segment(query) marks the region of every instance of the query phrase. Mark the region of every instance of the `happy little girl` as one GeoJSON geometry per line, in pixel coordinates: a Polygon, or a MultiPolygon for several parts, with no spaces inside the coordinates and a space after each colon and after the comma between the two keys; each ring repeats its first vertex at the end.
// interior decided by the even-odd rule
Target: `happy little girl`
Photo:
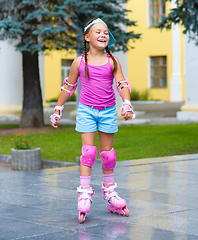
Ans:
{"type": "Polygon", "coordinates": [[[64,104],[73,93],[77,86],[77,80],[80,76],[81,86],[79,105],[77,110],[76,125],[76,131],[81,132],[82,146],[82,155],[80,159],[80,185],[77,189],[78,193],[78,199],[79,221],[81,223],[85,221],[85,216],[90,210],[90,206],[92,202],[92,197],[94,190],[90,187],[92,168],[97,156],[97,149],[95,145],[95,135],[97,130],[98,132],[100,145],[99,150],[102,161],[102,168],[104,180],[101,187],[103,196],[107,203],[107,207],[110,212],[115,212],[129,217],[129,211],[126,206],[126,201],[118,196],[114,189],[118,186],[114,181],[114,175],[113,171],[116,165],[116,155],[113,147],[114,133],[118,131],[117,122],[117,114],[115,98],[115,94],[113,88],[113,79],[115,78],[117,90],[122,98],[123,102],[121,114],[126,121],[135,118],[135,114],[132,108],[130,98],[130,86],[128,80],[124,78],[120,64],[117,58],[111,55],[109,48],[115,41],[105,22],[99,18],[89,22],[84,29],[84,52],[82,56],[76,58],[72,63],[69,76],[65,81],[53,115],[51,117],[51,125],[55,128],[57,128],[61,118],[64,104]],[[87,53],[87,44],[90,50],[87,53]]]}

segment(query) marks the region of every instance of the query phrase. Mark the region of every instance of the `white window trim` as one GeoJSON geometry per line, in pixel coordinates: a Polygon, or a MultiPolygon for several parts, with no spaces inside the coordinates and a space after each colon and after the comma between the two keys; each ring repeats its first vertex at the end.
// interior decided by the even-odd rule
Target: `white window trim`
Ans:
{"type": "Polygon", "coordinates": [[[147,83],[148,85],[148,89],[151,89],[151,58],[152,57],[148,56],[147,60],[148,72],[147,70],[148,74],[148,78],[146,79],[148,79],[147,83]]]}
{"type": "Polygon", "coordinates": [[[150,0],[148,0],[146,1],[147,15],[147,25],[146,23],[148,29],[149,27],[150,29],[150,24],[151,26],[150,21],[150,0]]]}

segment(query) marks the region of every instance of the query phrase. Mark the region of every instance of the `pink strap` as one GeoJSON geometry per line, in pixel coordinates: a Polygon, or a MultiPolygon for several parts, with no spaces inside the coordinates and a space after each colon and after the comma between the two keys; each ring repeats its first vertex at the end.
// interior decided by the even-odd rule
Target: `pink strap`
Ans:
{"type": "Polygon", "coordinates": [[[132,112],[133,116],[132,114],[132,119],[135,119],[136,116],[135,113],[132,108],[128,105],[123,105],[121,109],[122,110],[123,108],[123,113],[125,114],[127,112],[132,112]]]}
{"type": "Polygon", "coordinates": [[[116,88],[120,96],[121,96],[120,91],[121,91],[123,87],[128,87],[129,91],[130,94],[131,92],[131,87],[129,82],[127,78],[124,78],[126,79],[117,83],[116,84],[116,88]],[[122,88],[119,89],[118,86],[119,84],[123,84],[121,83],[125,83],[128,85],[123,85],[122,88]]]}
{"type": "Polygon", "coordinates": [[[68,83],[67,81],[68,77],[64,79],[63,82],[63,86],[61,87],[61,91],[64,90],[69,93],[69,97],[73,96],[72,95],[75,91],[77,87],[78,83],[78,81],[75,81],[77,82],[73,85],[68,83]],[[73,86],[73,89],[71,90],[65,89],[64,87],[65,83],[67,85],[73,86]]]}
{"type": "Polygon", "coordinates": [[[54,113],[54,114],[50,116],[50,121],[55,124],[57,123],[56,117],[57,118],[61,119],[61,116],[57,114],[54,113]]]}

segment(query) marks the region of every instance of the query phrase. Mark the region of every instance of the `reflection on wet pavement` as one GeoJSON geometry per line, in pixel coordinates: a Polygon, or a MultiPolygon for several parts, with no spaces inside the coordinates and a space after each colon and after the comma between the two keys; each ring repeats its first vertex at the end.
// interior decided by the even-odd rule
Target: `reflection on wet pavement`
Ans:
{"type": "Polygon", "coordinates": [[[189,155],[147,159],[118,162],[115,171],[115,180],[118,186],[117,191],[121,197],[127,201],[127,206],[130,211],[130,217],[124,217],[108,212],[105,201],[103,199],[100,188],[102,178],[101,165],[98,163],[94,165],[92,177],[92,186],[96,192],[93,198],[93,203],[91,207],[91,211],[87,214],[86,222],[82,224],[78,224],[77,195],[76,189],[79,184],[79,170],[77,166],[61,168],[22,172],[13,171],[0,173],[0,240],[15,239],[43,240],[58,239],[92,240],[103,239],[111,240],[118,239],[163,240],[182,239],[191,240],[198,239],[198,195],[197,191],[198,181],[198,154],[189,155]]]}

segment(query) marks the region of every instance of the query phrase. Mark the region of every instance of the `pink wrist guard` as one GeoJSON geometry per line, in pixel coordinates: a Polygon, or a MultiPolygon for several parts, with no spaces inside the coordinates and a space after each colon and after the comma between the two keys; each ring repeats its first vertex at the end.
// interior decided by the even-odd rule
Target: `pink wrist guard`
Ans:
{"type": "Polygon", "coordinates": [[[54,113],[54,114],[50,116],[50,121],[55,124],[57,123],[56,117],[57,118],[61,119],[61,116],[57,114],[54,113]]]}
{"type": "Polygon", "coordinates": [[[67,82],[68,78],[69,77],[65,78],[63,82],[63,86],[61,88],[61,92],[63,90],[69,93],[69,97],[73,96],[72,95],[75,91],[77,87],[78,82],[77,81],[74,85],[69,83],[68,84],[68,80],[67,82]],[[65,84],[73,87],[73,89],[71,90],[65,89],[64,86],[65,84]]]}
{"type": "Polygon", "coordinates": [[[132,119],[135,119],[136,115],[131,106],[130,106],[126,104],[124,104],[121,109],[122,110],[123,108],[123,113],[125,114],[127,112],[132,112],[132,119]]]}
{"type": "Polygon", "coordinates": [[[55,110],[59,110],[60,111],[60,115],[55,113],[50,116],[50,121],[55,124],[57,123],[56,117],[57,118],[61,119],[62,118],[62,114],[64,107],[64,105],[60,106],[57,106],[53,109],[55,110]]]}

